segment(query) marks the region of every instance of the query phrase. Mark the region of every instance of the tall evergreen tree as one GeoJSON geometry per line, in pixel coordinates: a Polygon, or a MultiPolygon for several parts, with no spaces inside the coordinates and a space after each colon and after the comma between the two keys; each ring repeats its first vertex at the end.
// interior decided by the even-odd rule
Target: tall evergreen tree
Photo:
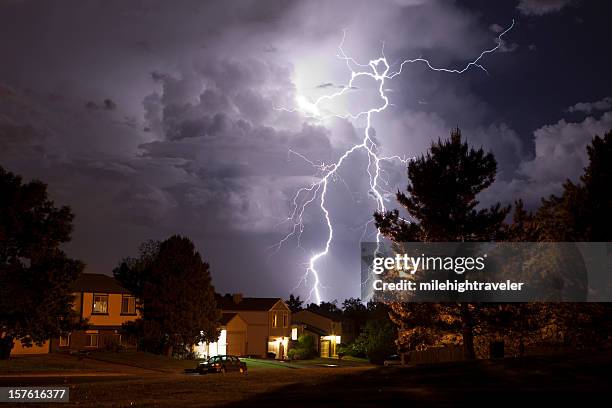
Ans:
{"type": "MultiPolygon", "coordinates": [[[[386,236],[396,242],[451,242],[490,241],[500,238],[504,231],[503,222],[510,209],[504,208],[498,203],[488,208],[478,208],[477,195],[492,184],[495,178],[497,166],[495,159],[491,153],[485,153],[482,148],[477,150],[470,148],[462,138],[459,128],[452,131],[449,139],[432,143],[429,152],[408,164],[408,176],[410,183],[407,188],[407,194],[398,191],[397,200],[404,208],[414,222],[406,222],[396,210],[374,214],[377,228],[386,236]]],[[[473,336],[475,306],[463,303],[456,307],[449,306],[446,310],[450,317],[454,316],[461,320],[462,334],[466,358],[471,359],[475,358],[473,336]]]]}
{"type": "Polygon", "coordinates": [[[193,243],[187,238],[175,235],[160,243],[149,242],[141,247],[140,258],[124,260],[114,271],[114,276],[139,297],[142,317],[136,326],[144,340],[143,347],[149,351],[181,354],[200,342],[215,342],[220,334],[219,323],[221,313],[217,306],[214,289],[211,282],[208,264],[203,262],[193,243]]]}
{"type": "Polygon", "coordinates": [[[61,244],[69,242],[73,227],[72,223],[74,216],[68,207],[56,207],[48,197],[46,185],[38,181],[23,183],[21,178],[0,168],[0,359],[8,359],[15,340],[20,340],[24,345],[40,344],[52,337],[57,337],[75,327],[78,323],[71,306],[73,298],[71,287],[82,271],[84,265],[79,261],[68,258],[60,248],[61,244]]]}

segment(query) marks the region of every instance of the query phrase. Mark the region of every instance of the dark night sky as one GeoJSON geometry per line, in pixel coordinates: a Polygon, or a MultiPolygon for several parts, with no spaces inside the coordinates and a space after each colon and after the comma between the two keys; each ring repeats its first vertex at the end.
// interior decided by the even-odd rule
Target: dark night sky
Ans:
{"type": "MultiPolygon", "coordinates": [[[[532,208],[543,195],[558,192],[565,178],[576,179],[586,163],[585,147],[593,136],[612,128],[610,2],[569,0],[457,1],[398,0],[381,2],[355,1],[222,1],[50,1],[0,0],[0,165],[27,178],[37,178],[47,182],[55,203],[71,205],[76,215],[76,229],[67,253],[86,262],[88,272],[110,273],[123,256],[135,255],[138,243],[179,233],[191,237],[211,265],[214,284],[220,292],[241,292],[253,296],[308,295],[312,279],[296,288],[309,256],[324,244],[326,230],[316,206],[306,213],[302,249],[292,240],[272,257],[267,249],[288,232],[289,224],[278,224],[288,215],[294,191],[312,182],[315,171],[305,162],[287,154],[290,148],[313,160],[331,162],[361,138],[364,122],[340,119],[318,120],[273,108],[294,107],[297,95],[312,99],[335,90],[350,78],[345,64],[335,56],[345,28],[345,51],[362,62],[379,57],[382,40],[389,63],[423,55],[436,66],[460,67],[494,44],[499,29],[517,21],[500,50],[482,60],[490,75],[474,68],[461,75],[430,71],[423,65],[407,65],[402,75],[385,84],[393,105],[372,121],[383,153],[412,156],[422,153],[433,139],[446,136],[457,123],[470,143],[494,151],[499,164],[498,180],[481,198],[483,203],[523,198],[532,208]]],[[[342,179],[331,184],[328,201],[335,234],[329,255],[319,263],[324,300],[359,296],[359,238],[375,207],[369,198],[364,155],[355,155],[339,173],[342,179]]],[[[377,101],[373,81],[363,81],[344,98],[327,107],[335,111],[356,111],[377,101]]],[[[385,176],[390,192],[407,185],[404,167],[387,163],[385,176]]],[[[395,207],[392,195],[385,206],[395,207]]]]}

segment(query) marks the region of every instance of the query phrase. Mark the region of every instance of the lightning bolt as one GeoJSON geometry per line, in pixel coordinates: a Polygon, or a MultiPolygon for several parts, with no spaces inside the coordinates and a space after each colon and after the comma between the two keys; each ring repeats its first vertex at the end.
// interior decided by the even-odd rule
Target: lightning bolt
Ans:
{"type": "MultiPolygon", "coordinates": [[[[305,117],[323,120],[331,118],[354,119],[365,118],[366,124],[361,142],[350,147],[334,162],[330,164],[314,162],[298,152],[289,149],[288,156],[294,155],[308,163],[315,169],[318,179],[307,186],[298,189],[293,197],[290,213],[284,221],[292,223],[290,230],[280,241],[271,248],[275,254],[293,237],[297,237],[297,245],[300,246],[302,234],[304,230],[304,215],[307,208],[314,203],[318,204],[327,228],[327,236],[323,248],[311,256],[307,264],[305,273],[298,286],[310,276],[315,278],[307,300],[308,302],[313,296],[318,304],[322,301],[320,273],[317,269],[317,262],[329,253],[334,234],[334,230],[326,202],[329,182],[340,179],[338,171],[349,157],[357,151],[363,151],[367,154],[368,162],[366,169],[368,175],[371,195],[376,204],[376,211],[386,211],[383,193],[388,193],[379,184],[381,177],[380,162],[396,160],[407,165],[410,158],[395,156],[379,156],[379,148],[372,136],[372,116],[386,109],[390,104],[389,99],[385,92],[385,82],[400,75],[406,64],[423,63],[429,70],[457,74],[462,74],[473,67],[489,73],[480,62],[485,56],[498,50],[503,44],[503,36],[515,27],[513,19],[511,25],[497,36],[495,46],[482,52],[474,59],[459,69],[434,67],[429,60],[421,57],[402,61],[397,70],[393,72],[384,54],[384,43],[383,43],[380,57],[363,64],[348,56],[343,48],[347,30],[344,30],[337,57],[344,60],[351,76],[347,84],[337,92],[321,96],[312,102],[302,97],[297,98],[298,109],[278,108],[274,109],[290,112],[301,112],[305,117]],[[363,77],[370,78],[378,83],[378,93],[382,103],[367,110],[355,113],[335,114],[337,113],[322,114],[321,104],[339,97],[353,89],[355,80],[363,77]]],[[[376,230],[376,242],[380,244],[381,232],[376,230]]],[[[364,227],[364,231],[372,222],[368,221],[364,227]]]]}

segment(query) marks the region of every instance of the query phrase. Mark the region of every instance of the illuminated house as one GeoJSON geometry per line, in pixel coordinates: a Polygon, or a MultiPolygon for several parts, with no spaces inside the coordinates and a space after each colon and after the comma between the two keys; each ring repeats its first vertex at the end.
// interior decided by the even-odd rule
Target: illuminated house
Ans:
{"type": "Polygon", "coordinates": [[[202,358],[206,358],[218,355],[234,355],[241,356],[246,355],[247,345],[247,336],[248,324],[236,313],[223,313],[221,321],[221,332],[217,342],[211,343],[201,343],[194,347],[194,351],[202,358]]]}
{"type": "Polygon", "coordinates": [[[292,339],[295,340],[302,335],[309,335],[315,338],[319,355],[323,357],[337,358],[338,346],[342,340],[342,323],[339,319],[308,310],[303,310],[293,314],[292,339]]]}
{"type": "MultiPolygon", "coordinates": [[[[279,298],[254,298],[244,297],[240,294],[219,296],[217,300],[224,315],[237,315],[246,325],[246,329],[233,329],[239,327],[239,323],[234,323],[235,316],[227,322],[225,348],[228,354],[243,356],[255,356],[260,357],[273,356],[277,359],[286,359],[289,346],[289,341],[291,334],[291,312],[283,300],[279,298]],[[242,339],[247,339],[243,343],[242,339]]],[[[222,350],[223,331],[218,342],[218,350],[222,350]]]]}
{"type": "Polygon", "coordinates": [[[83,273],[73,285],[73,308],[81,320],[88,320],[88,328],[84,330],[74,331],[63,336],[46,342],[41,346],[25,347],[17,340],[12,350],[11,355],[30,354],[38,354],[74,350],[93,350],[118,345],[125,347],[135,347],[135,344],[127,344],[120,334],[122,324],[126,322],[136,320],[140,314],[136,308],[136,299],[129,291],[120,285],[118,281],[107,275],[99,274],[83,273]]]}

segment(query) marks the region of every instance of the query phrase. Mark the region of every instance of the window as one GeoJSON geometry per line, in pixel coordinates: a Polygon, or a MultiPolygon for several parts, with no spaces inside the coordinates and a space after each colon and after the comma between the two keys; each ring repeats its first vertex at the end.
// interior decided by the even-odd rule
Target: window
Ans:
{"type": "Polygon", "coordinates": [[[127,295],[123,295],[122,299],[122,303],[121,314],[124,315],[134,315],[136,314],[135,303],[135,299],[133,296],[127,295]]]}
{"type": "Polygon", "coordinates": [[[284,313],[286,314],[283,314],[283,327],[288,327],[288,314],[284,313]]]}
{"type": "Polygon", "coordinates": [[[86,337],[86,342],[85,346],[88,347],[98,347],[98,339],[99,335],[97,334],[87,334],[86,337]]]}
{"type": "Polygon", "coordinates": [[[108,314],[108,295],[104,294],[94,294],[93,299],[93,305],[92,314],[108,314]]]}
{"type": "Polygon", "coordinates": [[[291,333],[291,340],[298,340],[298,329],[295,327],[293,327],[291,333]]]}
{"type": "Polygon", "coordinates": [[[277,316],[277,315],[275,312],[273,316],[273,321],[272,323],[274,328],[278,327],[277,316]]]}
{"type": "Polygon", "coordinates": [[[70,345],[70,334],[65,334],[67,335],[60,336],[59,341],[59,347],[69,347],[70,345]]]}

